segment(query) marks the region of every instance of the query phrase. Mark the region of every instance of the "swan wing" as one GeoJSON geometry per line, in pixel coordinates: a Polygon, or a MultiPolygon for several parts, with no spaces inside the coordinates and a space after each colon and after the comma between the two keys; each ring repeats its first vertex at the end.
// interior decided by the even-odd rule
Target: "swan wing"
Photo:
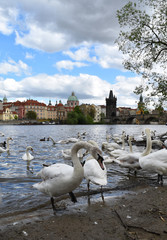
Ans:
{"type": "Polygon", "coordinates": [[[7,150],[1,147],[0,148],[0,153],[2,153],[6,151],[7,150]]]}
{"type": "Polygon", "coordinates": [[[152,171],[158,172],[161,168],[162,173],[163,172],[167,171],[167,150],[165,149],[161,149],[163,150],[159,150],[155,152],[151,153],[148,155],[144,156],[140,158],[139,159],[139,163],[142,168],[147,170],[152,171]]]}
{"type": "Polygon", "coordinates": [[[134,163],[136,161],[138,161],[141,154],[139,153],[130,153],[123,155],[117,158],[117,160],[121,162],[134,163]]]}
{"type": "Polygon", "coordinates": [[[34,159],[34,155],[33,157],[30,153],[26,154],[26,152],[22,157],[23,161],[24,159],[25,161],[34,159]]]}
{"type": "Polygon", "coordinates": [[[98,160],[92,159],[91,159],[87,161],[86,162],[84,166],[84,174],[85,178],[95,184],[102,185],[106,185],[107,183],[107,172],[105,166],[104,164],[104,170],[102,170],[97,161],[98,160]]]}
{"type": "Polygon", "coordinates": [[[70,177],[73,171],[73,167],[70,166],[66,164],[53,164],[53,165],[46,167],[45,167],[38,172],[37,175],[37,176],[42,178],[44,180],[55,178],[64,178],[65,176],[69,176],[70,174],[70,177]]]}

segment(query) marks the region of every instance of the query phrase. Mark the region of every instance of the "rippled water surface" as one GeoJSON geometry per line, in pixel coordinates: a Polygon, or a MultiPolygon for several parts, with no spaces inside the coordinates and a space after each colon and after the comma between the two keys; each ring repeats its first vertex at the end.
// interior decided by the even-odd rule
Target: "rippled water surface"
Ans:
{"type": "MultiPolygon", "coordinates": [[[[53,125],[11,126],[4,125],[6,126],[0,126],[0,132],[4,132],[5,136],[0,138],[0,142],[6,140],[9,136],[13,138],[13,141],[10,141],[10,154],[4,153],[0,154],[0,185],[1,183],[0,217],[2,218],[8,215],[9,216],[18,212],[35,210],[44,205],[48,202],[49,198],[32,187],[33,184],[41,180],[36,177],[36,173],[42,168],[42,163],[50,164],[60,162],[71,164],[70,160],[64,160],[61,153],[61,149],[70,148],[74,143],[64,144],[59,144],[53,145],[51,141],[40,141],[41,138],[52,136],[55,140],[55,141],[64,140],[71,137],[77,137],[78,132],[82,133],[86,132],[85,140],[94,139],[99,145],[101,147],[102,142],[106,141],[106,131],[112,134],[116,133],[121,134],[124,129],[128,135],[140,135],[143,130],[148,127],[152,130],[155,130],[159,133],[163,133],[167,131],[167,126],[161,125],[85,125],[78,125],[74,126],[64,125],[53,125]],[[34,150],[33,154],[35,158],[29,163],[26,161],[22,160],[22,156],[25,152],[26,147],[30,145],[34,150]]],[[[114,189],[117,190],[117,195],[128,186],[130,186],[135,183],[127,177],[127,169],[123,169],[116,165],[109,164],[107,167],[108,171],[108,183],[106,187],[104,187],[104,195],[106,190],[107,194],[113,194],[114,189]]],[[[87,188],[85,180],[84,179],[81,185],[75,192],[84,193],[87,188]]],[[[153,175],[151,175],[140,173],[136,181],[136,185],[144,176],[147,180],[148,176],[152,179],[153,175]]],[[[91,185],[91,189],[94,190],[98,188],[96,185],[91,185]]],[[[140,147],[142,151],[144,147],[140,147]]]]}

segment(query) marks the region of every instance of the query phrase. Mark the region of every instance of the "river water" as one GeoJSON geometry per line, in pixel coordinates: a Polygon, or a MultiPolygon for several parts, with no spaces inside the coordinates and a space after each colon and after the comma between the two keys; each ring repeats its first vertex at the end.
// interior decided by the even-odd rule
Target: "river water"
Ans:
{"type": "MultiPolygon", "coordinates": [[[[38,211],[46,210],[53,211],[49,202],[49,197],[40,192],[32,187],[33,184],[40,181],[40,179],[36,177],[36,173],[42,168],[42,164],[51,164],[60,162],[62,163],[71,164],[70,160],[64,160],[62,155],[61,150],[66,148],[70,148],[74,143],[64,144],[59,144],[53,145],[51,141],[40,141],[40,139],[51,136],[55,141],[64,140],[68,138],[74,137],[76,138],[78,133],[86,132],[84,140],[94,139],[98,144],[100,148],[103,141],[106,141],[106,131],[112,134],[121,134],[124,129],[127,134],[137,136],[148,127],[152,130],[156,130],[157,133],[163,133],[167,131],[167,126],[163,125],[36,125],[21,126],[17,125],[0,125],[0,132],[4,132],[5,136],[0,138],[0,143],[7,139],[7,137],[12,137],[14,141],[10,141],[10,154],[4,153],[0,154],[0,218],[3,224],[3,219],[9,218],[9,217],[30,212],[33,215],[38,211]],[[31,154],[35,157],[29,164],[21,158],[25,152],[26,146],[32,146],[35,151],[31,154]]],[[[134,185],[150,184],[155,179],[155,175],[140,172],[136,179],[127,177],[127,169],[124,169],[114,164],[107,165],[108,175],[108,184],[103,189],[105,197],[112,195],[118,195],[130,189],[134,185]]],[[[73,192],[80,194],[78,202],[82,203],[87,197],[86,193],[87,189],[86,181],[84,179],[80,186],[73,192]]],[[[100,187],[91,184],[91,190],[96,190],[100,187]]],[[[95,192],[94,196],[98,196],[99,192],[95,192]]],[[[143,147],[140,149],[142,152],[143,147]]]]}

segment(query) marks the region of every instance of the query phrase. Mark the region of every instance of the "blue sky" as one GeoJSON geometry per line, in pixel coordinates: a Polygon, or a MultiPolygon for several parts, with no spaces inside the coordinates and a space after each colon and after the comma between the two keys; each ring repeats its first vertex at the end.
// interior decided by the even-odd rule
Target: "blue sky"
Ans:
{"type": "Polygon", "coordinates": [[[9,101],[32,99],[44,102],[48,104],[50,99],[54,105],[59,100],[65,103],[73,90],[81,103],[105,104],[105,98],[109,96],[109,91],[112,90],[117,99],[117,106],[131,107],[136,108],[139,97],[133,93],[135,87],[141,83],[141,78],[123,68],[122,62],[124,57],[119,51],[115,41],[120,31],[116,16],[116,11],[129,1],[125,0],[83,0],[14,0],[0,0],[0,99],[2,100],[5,95],[9,101]]]}

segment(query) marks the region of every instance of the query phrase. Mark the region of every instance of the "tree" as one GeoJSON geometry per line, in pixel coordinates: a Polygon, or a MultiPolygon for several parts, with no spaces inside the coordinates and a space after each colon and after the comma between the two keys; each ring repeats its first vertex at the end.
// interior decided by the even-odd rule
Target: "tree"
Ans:
{"type": "Polygon", "coordinates": [[[117,16],[120,26],[124,30],[121,30],[118,38],[116,41],[118,44],[119,48],[125,55],[124,65],[126,69],[130,70],[142,76],[149,83],[144,86],[137,86],[135,90],[135,94],[141,94],[145,90],[148,94],[147,95],[150,102],[157,95],[159,99],[159,106],[167,100],[167,34],[167,9],[165,0],[139,0],[138,3],[139,4],[130,2],[123,7],[122,9],[117,11],[117,16]],[[148,93],[148,92],[152,87],[151,94],[148,93]]]}
{"type": "Polygon", "coordinates": [[[89,109],[88,110],[88,116],[89,114],[91,118],[92,116],[92,119],[94,119],[96,110],[95,111],[95,107],[90,105],[89,109]]]}
{"type": "Polygon", "coordinates": [[[66,122],[68,123],[66,124],[85,124],[87,120],[86,119],[84,115],[80,109],[79,106],[76,106],[74,109],[74,111],[68,113],[66,122]]]}
{"type": "Polygon", "coordinates": [[[32,120],[37,118],[37,116],[36,112],[32,111],[28,111],[26,114],[26,118],[32,120]]]}
{"type": "Polygon", "coordinates": [[[73,112],[69,112],[67,115],[67,121],[66,119],[67,124],[78,124],[78,114],[76,112],[72,111],[73,112]]]}

